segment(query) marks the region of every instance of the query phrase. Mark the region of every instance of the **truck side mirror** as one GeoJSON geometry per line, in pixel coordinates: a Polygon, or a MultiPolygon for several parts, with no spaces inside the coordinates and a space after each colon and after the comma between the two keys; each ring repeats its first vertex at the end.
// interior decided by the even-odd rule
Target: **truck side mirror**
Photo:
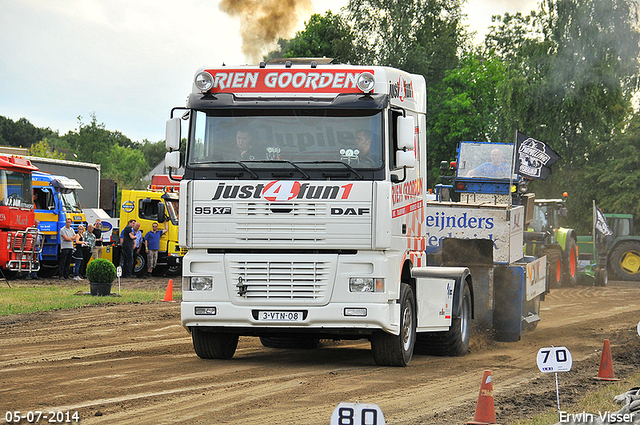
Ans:
{"type": "Polygon", "coordinates": [[[398,136],[397,145],[398,149],[406,149],[413,150],[415,146],[414,145],[415,128],[414,121],[414,117],[410,116],[403,117],[402,115],[397,118],[397,138],[398,136]]]}
{"type": "Polygon", "coordinates": [[[159,202],[157,208],[158,206],[158,217],[157,221],[160,223],[164,223],[165,221],[165,205],[161,202],[159,202]]]}
{"type": "Polygon", "coordinates": [[[405,167],[409,168],[413,168],[416,166],[416,162],[415,151],[411,150],[397,150],[396,153],[396,166],[400,168],[405,167]]]}
{"type": "Polygon", "coordinates": [[[168,168],[177,170],[180,166],[180,152],[176,150],[177,151],[167,152],[165,155],[165,166],[168,168]]]}
{"type": "Polygon", "coordinates": [[[167,150],[171,150],[175,151],[179,150],[180,146],[181,138],[181,122],[180,118],[175,118],[167,119],[166,126],[166,140],[165,142],[167,150]]]}

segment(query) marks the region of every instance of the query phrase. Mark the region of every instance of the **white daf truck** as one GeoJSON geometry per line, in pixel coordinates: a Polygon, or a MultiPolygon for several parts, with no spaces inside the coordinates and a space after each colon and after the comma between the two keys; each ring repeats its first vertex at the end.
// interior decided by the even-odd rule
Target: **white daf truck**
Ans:
{"type": "MultiPolygon", "coordinates": [[[[414,352],[463,356],[468,350],[474,307],[474,283],[467,267],[427,266],[426,248],[429,234],[426,182],[426,91],[424,78],[392,68],[332,65],[322,60],[293,60],[280,63],[237,67],[203,68],[197,71],[186,108],[174,108],[167,124],[167,167],[185,166],[180,186],[179,245],[189,249],[183,264],[181,317],[183,326],[191,333],[196,354],[202,358],[230,359],[235,353],[239,336],[257,336],[266,346],[313,346],[321,339],[369,339],[376,364],[406,366],[414,352]],[[188,129],[186,157],[181,165],[179,149],[183,126],[188,129]]],[[[483,240],[469,240],[467,245],[478,246],[483,240]]],[[[479,308],[500,308],[494,303],[479,308]]]]}

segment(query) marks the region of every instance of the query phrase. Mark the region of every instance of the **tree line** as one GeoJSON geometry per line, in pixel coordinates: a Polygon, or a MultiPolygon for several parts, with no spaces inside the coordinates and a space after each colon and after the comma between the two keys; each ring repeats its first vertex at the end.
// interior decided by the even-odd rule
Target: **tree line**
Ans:
{"type": "Polygon", "coordinates": [[[53,158],[92,163],[101,164],[101,177],[113,179],[118,185],[118,189],[144,189],[149,182],[144,179],[147,174],[163,160],[166,151],[164,141],[152,142],[145,139],[141,142],[133,141],[119,132],[107,130],[104,124],[98,122],[96,115],[92,113],[89,123],[84,123],[82,117],[78,117],[78,128],[63,135],[50,129],[37,128],[23,117],[16,121],[0,116],[0,146],[6,146],[27,148],[28,155],[47,158],[53,158]]]}

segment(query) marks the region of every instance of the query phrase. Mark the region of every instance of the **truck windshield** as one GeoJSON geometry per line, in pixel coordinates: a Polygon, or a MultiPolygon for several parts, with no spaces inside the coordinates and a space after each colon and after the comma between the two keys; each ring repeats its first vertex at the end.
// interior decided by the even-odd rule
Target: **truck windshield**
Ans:
{"type": "Polygon", "coordinates": [[[0,170],[0,205],[5,206],[28,208],[33,206],[32,182],[32,178],[31,174],[8,170],[0,170]]]}
{"type": "Polygon", "coordinates": [[[61,193],[61,199],[63,210],[66,212],[82,212],[82,208],[81,208],[79,199],[75,191],[71,191],[66,193],[61,193]]]}
{"type": "Polygon", "coordinates": [[[300,110],[222,110],[195,111],[192,115],[190,145],[188,151],[188,165],[192,168],[210,168],[211,164],[237,162],[250,167],[249,162],[268,162],[272,168],[291,168],[292,162],[298,165],[308,162],[324,162],[328,164],[342,162],[355,169],[377,169],[383,166],[382,115],[381,110],[324,110],[320,109],[300,110]]]}
{"type": "Polygon", "coordinates": [[[507,179],[510,177],[512,167],[513,145],[500,143],[483,143],[461,142],[459,151],[457,177],[463,177],[484,178],[507,179]]]}

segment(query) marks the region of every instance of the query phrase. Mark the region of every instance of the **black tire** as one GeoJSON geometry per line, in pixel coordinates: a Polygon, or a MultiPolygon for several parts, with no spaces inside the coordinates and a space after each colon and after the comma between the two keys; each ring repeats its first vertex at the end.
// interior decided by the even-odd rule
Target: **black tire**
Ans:
{"type": "Polygon", "coordinates": [[[41,262],[40,269],[38,272],[38,277],[43,278],[50,278],[57,274],[58,270],[58,265],[57,263],[53,264],[45,264],[41,262]]]}
{"type": "Polygon", "coordinates": [[[167,275],[172,276],[180,276],[182,273],[182,265],[171,265],[173,266],[168,266],[166,267],[166,271],[167,275]]]}
{"type": "Polygon", "coordinates": [[[225,333],[208,332],[198,327],[193,327],[191,330],[193,344],[196,354],[203,359],[231,359],[235,353],[239,339],[238,335],[225,333]]]}
{"type": "Polygon", "coordinates": [[[2,269],[2,274],[6,280],[13,280],[18,276],[18,272],[14,271],[6,270],[7,269],[3,270],[2,269]]]}
{"type": "Polygon", "coordinates": [[[313,338],[279,337],[267,337],[261,336],[260,340],[263,346],[270,348],[283,349],[314,349],[318,347],[320,340],[313,338]]]}
{"type": "Polygon", "coordinates": [[[402,283],[400,290],[400,298],[399,303],[401,307],[400,322],[400,331],[399,335],[394,335],[381,331],[374,333],[371,338],[371,344],[374,360],[379,366],[399,366],[403,367],[409,364],[413,354],[416,337],[416,320],[415,297],[412,289],[407,283],[402,283]]]}
{"type": "Polygon", "coordinates": [[[559,288],[561,285],[563,275],[562,256],[562,251],[558,248],[552,248],[545,250],[544,255],[548,256],[547,257],[547,274],[548,288],[559,288]]]}
{"type": "Polygon", "coordinates": [[[596,269],[595,274],[595,285],[598,286],[602,287],[607,286],[608,282],[608,272],[606,268],[607,267],[603,268],[600,268],[596,269]]]}
{"type": "Polygon", "coordinates": [[[136,276],[144,276],[147,272],[147,268],[148,270],[147,264],[148,264],[145,252],[141,249],[139,253],[134,253],[134,263],[133,274],[136,276]]]}
{"type": "Polygon", "coordinates": [[[577,268],[578,262],[578,252],[576,242],[574,238],[570,238],[563,256],[563,275],[562,286],[573,287],[577,284],[578,278],[577,268]]]}
{"type": "Polygon", "coordinates": [[[470,341],[471,327],[471,314],[472,310],[470,289],[467,282],[465,281],[462,294],[460,317],[453,319],[449,331],[443,332],[439,332],[419,333],[416,341],[415,352],[421,354],[426,354],[440,356],[462,356],[467,354],[470,341]]]}
{"type": "Polygon", "coordinates": [[[610,268],[615,277],[620,280],[633,281],[640,281],[640,242],[636,241],[625,241],[627,242],[622,242],[615,247],[611,253],[610,260],[610,268]]]}

